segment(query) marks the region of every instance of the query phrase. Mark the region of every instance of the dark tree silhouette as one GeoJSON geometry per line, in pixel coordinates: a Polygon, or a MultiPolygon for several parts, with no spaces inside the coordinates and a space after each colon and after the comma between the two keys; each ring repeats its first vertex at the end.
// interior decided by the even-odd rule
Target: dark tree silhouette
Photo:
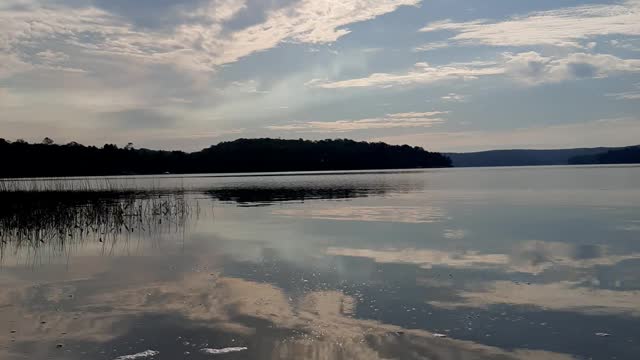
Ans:
{"type": "Polygon", "coordinates": [[[42,140],[42,144],[45,145],[53,145],[55,143],[54,140],[48,137],[46,137],[42,140]]]}
{"type": "Polygon", "coordinates": [[[316,141],[269,139],[239,139],[231,142],[224,142],[194,153],[187,153],[179,151],[163,151],[133,148],[133,143],[121,148],[114,144],[106,144],[101,148],[86,146],[73,142],[64,145],[48,144],[30,144],[18,141],[14,142],[0,141],[0,154],[4,162],[0,169],[0,177],[74,176],[179,173],[202,173],[336,170],[422,168],[451,166],[450,158],[438,153],[428,152],[419,147],[404,146],[394,146],[383,143],[358,142],[345,139],[316,141]]]}

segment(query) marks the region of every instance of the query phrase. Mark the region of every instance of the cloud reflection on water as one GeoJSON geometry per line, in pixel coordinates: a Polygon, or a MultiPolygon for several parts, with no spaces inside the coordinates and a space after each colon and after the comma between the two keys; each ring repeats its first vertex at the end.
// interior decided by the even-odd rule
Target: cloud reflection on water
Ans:
{"type": "Polygon", "coordinates": [[[464,300],[460,302],[448,302],[430,301],[429,303],[436,306],[449,309],[474,307],[483,308],[497,304],[520,305],[528,305],[550,310],[572,311],[595,315],[614,314],[627,315],[636,317],[640,316],[640,291],[634,290],[619,291],[587,288],[576,282],[565,281],[547,284],[527,284],[504,281],[494,281],[484,286],[482,290],[461,291],[458,295],[464,300]]]}
{"type": "MultiPolygon", "coordinates": [[[[204,327],[200,332],[210,332],[209,345],[214,347],[236,345],[248,346],[246,358],[259,359],[286,359],[290,358],[321,359],[384,359],[391,355],[405,359],[421,359],[425,357],[441,359],[546,359],[550,358],[567,359],[571,357],[544,351],[520,350],[506,351],[472,342],[437,338],[427,331],[406,329],[372,320],[354,318],[353,311],[358,305],[357,299],[335,290],[310,291],[294,299],[277,287],[270,284],[223,276],[211,270],[216,264],[212,264],[206,269],[180,272],[175,279],[165,280],[153,276],[130,281],[129,286],[104,287],[101,273],[90,275],[91,267],[86,268],[88,277],[63,283],[55,282],[40,285],[50,290],[64,284],[83,294],[81,304],[55,291],[46,291],[37,295],[44,297],[34,304],[34,294],[29,287],[3,288],[4,299],[11,299],[11,304],[3,303],[2,314],[7,316],[7,305],[11,308],[11,316],[3,317],[10,323],[20,323],[14,346],[0,349],[8,359],[19,355],[11,350],[29,344],[34,347],[28,352],[32,358],[77,359],[102,356],[91,352],[106,349],[99,344],[120,343],[115,349],[106,348],[111,353],[120,355],[150,348],[161,350],[161,355],[174,354],[180,346],[172,345],[173,350],[166,349],[167,345],[152,343],[152,335],[142,321],[146,316],[171,315],[183,320],[176,330],[187,332],[190,326],[204,327]],[[222,339],[215,340],[218,332],[235,339],[235,344],[221,344],[222,339]],[[56,353],[56,342],[65,342],[65,350],[56,353]],[[268,346],[269,352],[261,352],[265,339],[272,342],[268,346]]],[[[112,260],[130,270],[141,269],[134,258],[127,260],[112,260]]],[[[196,341],[185,336],[185,342],[196,341]]],[[[164,339],[173,345],[175,339],[164,339]]],[[[6,339],[7,330],[0,338],[6,339]]],[[[167,260],[159,257],[156,262],[167,260]]]]}
{"type": "Polygon", "coordinates": [[[493,268],[508,272],[516,272],[537,275],[549,269],[558,268],[586,269],[598,266],[611,266],[626,260],[640,259],[640,253],[634,253],[622,255],[607,254],[603,247],[583,245],[579,246],[563,243],[536,241],[531,241],[516,245],[511,253],[483,253],[479,251],[471,250],[456,251],[421,248],[411,248],[397,249],[393,248],[375,249],[364,249],[337,247],[330,247],[326,249],[327,254],[337,256],[348,256],[370,258],[379,263],[399,263],[414,264],[426,269],[437,266],[453,268],[484,269],[493,268]]]}
{"type": "Polygon", "coordinates": [[[278,215],[297,218],[305,218],[319,220],[352,221],[377,222],[412,223],[431,223],[443,221],[446,217],[445,211],[441,208],[430,206],[413,207],[399,206],[336,206],[329,208],[297,209],[283,209],[273,211],[273,214],[278,215]]]}
{"type": "MultiPolygon", "coordinates": [[[[521,170],[472,170],[474,177],[459,171],[396,175],[383,174],[191,180],[186,197],[204,200],[213,216],[143,236],[116,234],[116,241],[100,243],[95,236],[76,241],[38,243],[38,260],[24,265],[18,259],[32,248],[6,246],[0,275],[0,358],[65,360],[110,359],[151,349],[160,351],[159,359],[188,357],[206,359],[198,348],[248,347],[247,351],[229,357],[260,359],[424,359],[568,359],[567,352],[578,356],[631,358],[637,348],[637,332],[626,331],[637,327],[640,251],[633,239],[633,231],[621,231],[615,226],[634,224],[636,189],[599,190],[599,183],[572,191],[539,181],[524,181],[533,176],[530,170],[518,176],[517,189],[503,189],[495,182],[521,170]],[[600,330],[615,335],[591,341],[600,330]],[[447,339],[433,337],[435,332],[449,335],[447,339]]],[[[581,174],[567,178],[594,180],[581,174]]]]}

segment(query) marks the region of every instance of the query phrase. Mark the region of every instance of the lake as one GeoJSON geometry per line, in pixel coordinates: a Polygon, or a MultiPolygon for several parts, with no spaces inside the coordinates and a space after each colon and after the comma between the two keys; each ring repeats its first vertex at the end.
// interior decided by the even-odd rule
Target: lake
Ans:
{"type": "Polygon", "coordinates": [[[9,185],[15,192],[1,194],[0,227],[0,359],[429,359],[637,359],[640,352],[640,166],[582,167],[483,168],[394,171],[237,175],[132,177],[16,181],[9,185]]]}

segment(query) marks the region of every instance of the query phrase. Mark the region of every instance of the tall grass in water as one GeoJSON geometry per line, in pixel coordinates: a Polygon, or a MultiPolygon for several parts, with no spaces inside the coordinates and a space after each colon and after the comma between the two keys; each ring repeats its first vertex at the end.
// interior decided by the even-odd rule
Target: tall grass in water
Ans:
{"type": "Polygon", "coordinates": [[[110,192],[136,190],[135,188],[121,180],[104,178],[44,178],[40,179],[0,179],[0,194],[4,193],[35,192],[110,192]]]}
{"type": "Polygon", "coordinates": [[[130,234],[145,234],[154,235],[184,229],[186,222],[190,217],[199,213],[198,203],[192,203],[187,199],[184,191],[151,191],[133,190],[106,180],[91,179],[86,181],[49,180],[45,181],[23,180],[0,180],[0,255],[4,256],[9,245],[16,250],[23,248],[36,249],[42,247],[55,248],[61,251],[71,246],[87,241],[96,241],[113,245],[121,238],[128,238],[130,234]]]}

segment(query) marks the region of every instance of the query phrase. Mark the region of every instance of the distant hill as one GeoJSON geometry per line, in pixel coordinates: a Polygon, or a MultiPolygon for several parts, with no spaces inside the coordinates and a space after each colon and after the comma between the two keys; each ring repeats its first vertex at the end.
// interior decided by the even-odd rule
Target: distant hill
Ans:
{"type": "Polygon", "coordinates": [[[623,148],[600,147],[595,148],[583,148],[548,150],[530,150],[526,149],[502,150],[495,150],[478,152],[462,153],[447,153],[446,155],[450,157],[454,167],[464,167],[521,166],[554,165],[566,165],[571,163],[570,159],[593,156],[605,153],[612,150],[618,150],[623,148]]]}
{"type": "Polygon", "coordinates": [[[425,168],[451,166],[450,159],[440,153],[428,152],[422,148],[405,145],[397,146],[379,142],[378,143],[358,142],[346,139],[312,141],[304,140],[258,139],[240,139],[230,142],[224,142],[190,155],[198,172],[209,172],[215,170],[229,172],[336,170],[425,168]]]}
{"type": "Polygon", "coordinates": [[[0,138],[0,157],[2,161],[0,168],[0,177],[33,177],[88,176],[172,173],[176,174],[193,173],[261,172],[284,171],[349,170],[451,167],[451,160],[442,154],[426,151],[422,148],[405,145],[400,146],[377,143],[358,142],[346,139],[311,141],[306,140],[256,139],[240,139],[215,145],[197,152],[165,151],[134,148],[132,143],[122,149],[112,144],[106,144],[102,147],[86,146],[74,142],[58,146],[48,137],[39,144],[30,144],[22,140],[10,142],[0,138]]]}
{"type": "Polygon", "coordinates": [[[640,163],[640,146],[632,146],[632,147],[610,150],[601,153],[590,155],[582,155],[573,157],[569,159],[569,164],[625,164],[640,163]]]}

